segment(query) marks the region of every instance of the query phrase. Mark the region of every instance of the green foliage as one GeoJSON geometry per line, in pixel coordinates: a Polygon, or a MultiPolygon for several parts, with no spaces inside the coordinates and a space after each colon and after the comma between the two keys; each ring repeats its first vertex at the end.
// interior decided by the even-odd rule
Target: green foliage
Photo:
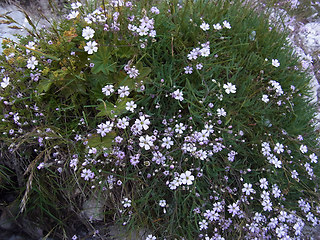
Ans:
{"type": "Polygon", "coordinates": [[[92,69],[92,73],[95,74],[102,72],[107,75],[108,75],[109,72],[114,72],[115,70],[114,68],[117,63],[111,60],[111,48],[103,47],[101,47],[96,54],[94,54],[92,61],[94,63],[94,67],[92,69]]]}

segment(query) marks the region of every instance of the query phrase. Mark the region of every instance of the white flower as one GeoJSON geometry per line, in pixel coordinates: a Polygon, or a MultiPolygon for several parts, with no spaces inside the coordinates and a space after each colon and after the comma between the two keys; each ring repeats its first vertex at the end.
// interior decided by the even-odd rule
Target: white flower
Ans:
{"type": "Polygon", "coordinates": [[[89,149],[88,153],[91,154],[96,154],[97,153],[97,149],[93,147],[89,149]]]}
{"type": "Polygon", "coordinates": [[[41,169],[45,167],[45,162],[44,164],[43,162],[39,164],[37,168],[38,169],[40,170],[41,169]]]}
{"type": "Polygon", "coordinates": [[[197,59],[197,58],[200,53],[199,51],[201,50],[198,48],[196,48],[192,50],[187,56],[189,60],[193,60],[197,59]]]}
{"type": "Polygon", "coordinates": [[[156,38],[156,30],[152,30],[149,32],[149,36],[154,38],[155,36],[156,38]]]}
{"type": "Polygon", "coordinates": [[[310,211],[311,207],[309,203],[302,199],[301,199],[298,201],[299,205],[299,206],[301,209],[302,210],[306,213],[310,211]]]}
{"type": "Polygon", "coordinates": [[[201,149],[202,150],[200,150],[195,153],[196,157],[197,157],[201,160],[205,160],[207,157],[207,151],[205,151],[201,149]]]}
{"type": "Polygon", "coordinates": [[[138,106],[133,102],[135,101],[129,101],[131,102],[127,102],[126,105],[126,110],[133,112],[134,112],[134,109],[138,106]]]}
{"type": "Polygon", "coordinates": [[[282,144],[278,143],[277,142],[274,148],[274,151],[278,153],[278,154],[282,154],[280,153],[284,152],[284,146],[282,144]]]}
{"type": "Polygon", "coordinates": [[[90,179],[94,178],[95,175],[94,172],[93,172],[89,169],[83,169],[81,175],[82,178],[84,178],[84,180],[88,181],[90,179]]]}
{"type": "Polygon", "coordinates": [[[291,177],[295,179],[298,179],[298,175],[299,175],[297,171],[295,170],[294,169],[291,173],[291,177]]]}
{"type": "Polygon", "coordinates": [[[209,228],[208,227],[208,222],[205,220],[203,220],[199,222],[199,226],[200,230],[205,229],[209,228]]]}
{"type": "Polygon", "coordinates": [[[27,54],[30,53],[30,50],[29,49],[30,49],[35,49],[35,42],[31,41],[30,40],[26,46],[27,48],[30,48],[28,49],[26,49],[26,52],[27,54]]]}
{"type": "Polygon", "coordinates": [[[160,199],[159,204],[161,207],[165,207],[166,205],[166,200],[161,200],[160,199]]]}
{"type": "Polygon", "coordinates": [[[253,218],[254,221],[258,223],[262,221],[264,221],[264,216],[260,213],[256,212],[254,217],[253,218]]]}
{"type": "Polygon", "coordinates": [[[34,56],[33,56],[27,60],[27,68],[30,69],[35,69],[35,65],[36,67],[38,64],[38,62],[34,56]]]}
{"type": "Polygon", "coordinates": [[[5,77],[2,79],[1,86],[2,88],[6,88],[9,84],[10,77],[9,79],[9,77],[5,77]]]}
{"type": "Polygon", "coordinates": [[[201,70],[203,67],[204,66],[200,63],[196,65],[196,69],[199,70],[201,70]]]}
{"type": "Polygon", "coordinates": [[[71,20],[72,19],[76,18],[79,14],[79,12],[77,11],[71,11],[69,15],[68,14],[67,19],[71,20]]]}
{"type": "Polygon", "coordinates": [[[266,103],[270,101],[269,100],[268,95],[264,94],[263,93],[262,100],[262,101],[266,103]]]}
{"type": "Polygon", "coordinates": [[[135,25],[129,24],[128,25],[128,29],[131,31],[137,31],[137,27],[135,25]]]}
{"type": "Polygon", "coordinates": [[[151,7],[150,11],[155,14],[158,15],[160,12],[158,8],[153,6],[154,7],[151,7]]]}
{"type": "Polygon", "coordinates": [[[279,95],[279,96],[283,94],[284,93],[281,86],[279,82],[272,80],[269,81],[269,82],[272,86],[275,91],[276,91],[277,95],[279,95]]]}
{"type": "Polygon", "coordinates": [[[280,160],[276,159],[273,161],[274,166],[277,168],[281,168],[282,162],[280,160]]]}
{"type": "Polygon", "coordinates": [[[103,93],[107,96],[112,95],[110,94],[114,92],[114,90],[113,85],[106,85],[106,86],[102,88],[102,93],[103,93]]]}
{"type": "Polygon", "coordinates": [[[236,86],[229,82],[228,83],[223,85],[223,89],[224,88],[226,93],[228,94],[232,93],[236,93],[236,86]]]}
{"type": "Polygon", "coordinates": [[[261,194],[261,198],[265,201],[271,198],[268,196],[271,194],[267,191],[263,190],[263,192],[261,194]]]}
{"type": "Polygon", "coordinates": [[[95,31],[91,28],[88,26],[82,30],[82,36],[87,40],[91,39],[94,35],[95,31]]]}
{"type": "Polygon", "coordinates": [[[120,86],[119,90],[118,88],[118,93],[121,98],[126,97],[124,96],[129,96],[130,92],[129,91],[129,87],[127,86],[120,86]]]}
{"type": "Polygon", "coordinates": [[[145,149],[146,150],[150,150],[151,146],[153,146],[152,136],[151,138],[149,135],[144,135],[146,136],[140,136],[139,141],[140,141],[139,145],[140,147],[145,149]]]}
{"type": "Polygon", "coordinates": [[[228,205],[228,212],[233,215],[231,216],[233,217],[238,214],[238,213],[240,210],[239,205],[238,207],[238,203],[234,203],[231,205],[232,204],[228,205]]]}
{"type": "Polygon", "coordinates": [[[79,2],[76,2],[71,4],[71,8],[74,10],[77,9],[83,5],[79,2]]]}
{"type": "Polygon", "coordinates": [[[207,46],[203,47],[199,52],[201,56],[206,57],[208,57],[210,54],[210,48],[208,44],[207,46]]]}
{"type": "Polygon", "coordinates": [[[183,124],[183,123],[178,124],[180,125],[176,124],[175,127],[175,132],[180,133],[178,134],[182,134],[185,129],[186,131],[186,128],[183,124]]]}
{"type": "Polygon", "coordinates": [[[184,100],[182,91],[181,91],[178,89],[172,93],[172,97],[175,99],[180,101],[184,100]]]}
{"type": "Polygon", "coordinates": [[[272,59],[272,65],[275,67],[279,67],[280,65],[280,61],[279,63],[278,59],[272,59]]]}
{"type": "Polygon", "coordinates": [[[78,158],[73,158],[72,160],[71,158],[70,165],[69,164],[70,168],[74,168],[74,172],[75,171],[77,170],[78,158]]]}
{"type": "Polygon", "coordinates": [[[303,153],[307,153],[308,149],[306,145],[301,145],[300,147],[300,151],[303,153]]]}
{"type": "Polygon", "coordinates": [[[93,54],[93,52],[97,52],[98,49],[97,44],[95,41],[90,41],[88,42],[87,42],[85,47],[84,48],[85,51],[89,53],[87,54],[93,54]]]}
{"type": "Polygon", "coordinates": [[[168,183],[169,188],[172,190],[178,189],[176,188],[180,185],[177,180],[178,179],[174,179],[174,180],[168,183]]]}
{"type": "Polygon", "coordinates": [[[231,29],[231,26],[229,22],[225,20],[224,22],[223,20],[223,27],[229,29],[231,29]]]}
{"type": "Polygon", "coordinates": [[[272,211],[272,201],[271,203],[270,199],[267,199],[262,202],[263,210],[266,211],[272,211]]]}
{"type": "Polygon", "coordinates": [[[124,0],[112,0],[111,3],[114,7],[118,7],[119,5],[119,7],[124,6],[124,0]]]}
{"type": "Polygon", "coordinates": [[[123,119],[118,119],[117,126],[118,128],[125,129],[128,125],[129,127],[129,122],[126,117],[121,118],[123,119]]]}
{"type": "Polygon", "coordinates": [[[140,116],[140,119],[136,119],[135,124],[139,131],[143,130],[142,129],[146,130],[148,129],[150,124],[150,120],[148,119],[144,116],[140,116]]]}
{"type": "Polygon", "coordinates": [[[308,221],[314,221],[314,216],[310,211],[306,216],[308,221]]]}
{"type": "Polygon", "coordinates": [[[250,183],[244,183],[242,190],[242,193],[243,191],[246,195],[250,195],[250,194],[255,192],[253,188],[252,189],[252,184],[250,183]]]}
{"type": "Polygon", "coordinates": [[[202,131],[198,133],[199,139],[199,141],[207,141],[209,136],[210,136],[210,132],[205,129],[202,129],[204,130],[200,130],[202,131]]]}
{"type": "Polygon", "coordinates": [[[149,234],[146,239],[147,240],[156,240],[156,237],[150,234],[149,234]]]}
{"type": "Polygon", "coordinates": [[[102,137],[106,136],[107,133],[111,132],[113,126],[113,122],[107,121],[105,122],[107,123],[102,123],[98,125],[97,133],[100,134],[101,134],[102,137]]]}
{"type": "Polygon", "coordinates": [[[287,228],[286,228],[282,225],[280,225],[280,226],[276,228],[276,232],[278,239],[281,239],[287,235],[287,228]]]}
{"type": "Polygon", "coordinates": [[[160,146],[167,148],[165,149],[170,149],[173,144],[173,140],[172,142],[171,137],[164,137],[162,140],[162,145],[160,146]]]}
{"type": "Polygon", "coordinates": [[[151,19],[146,16],[144,17],[141,19],[140,18],[141,25],[139,25],[145,27],[149,29],[153,29],[154,27],[154,20],[153,18],[151,19]]]}
{"type": "Polygon", "coordinates": [[[217,113],[218,117],[222,117],[221,116],[225,117],[226,115],[226,113],[224,109],[223,108],[219,108],[218,110],[217,108],[217,113]]]}
{"type": "Polygon", "coordinates": [[[147,26],[142,26],[142,24],[138,29],[137,27],[137,32],[140,36],[144,36],[148,35],[149,28],[145,27],[147,26]]]}
{"type": "Polygon", "coordinates": [[[122,203],[124,208],[127,208],[131,206],[131,202],[133,201],[129,200],[131,199],[125,198],[120,202],[122,203]]]}
{"type": "Polygon", "coordinates": [[[31,49],[35,49],[35,45],[34,47],[35,43],[36,42],[30,41],[29,41],[27,45],[26,46],[26,47],[31,49]]]}
{"type": "Polygon", "coordinates": [[[186,172],[181,174],[180,177],[180,181],[181,179],[182,184],[192,185],[192,181],[194,181],[194,176],[190,174],[192,173],[190,171],[186,171],[186,172]]]}
{"type": "Polygon", "coordinates": [[[202,22],[202,25],[201,23],[200,28],[204,31],[206,31],[210,29],[210,28],[209,24],[208,24],[204,22],[202,22]]]}
{"type": "Polygon", "coordinates": [[[129,68],[129,71],[128,69],[127,74],[129,74],[129,77],[134,79],[140,74],[138,69],[135,68],[135,66],[131,67],[133,68],[129,68]]]}
{"type": "Polygon", "coordinates": [[[272,194],[273,194],[275,198],[279,198],[281,195],[281,191],[277,185],[275,183],[272,188],[272,194]]]}
{"type": "Polygon", "coordinates": [[[220,24],[218,23],[216,24],[214,24],[213,27],[215,30],[221,30],[222,28],[220,24]]]}
{"type": "Polygon", "coordinates": [[[184,67],[185,73],[186,74],[192,74],[193,70],[194,69],[190,66],[186,66],[188,67],[184,67]]]}
{"type": "Polygon", "coordinates": [[[310,160],[311,158],[311,163],[317,163],[317,161],[318,157],[314,154],[316,153],[313,153],[309,155],[310,160]]]}
{"type": "Polygon", "coordinates": [[[266,178],[263,178],[259,180],[260,182],[260,188],[263,189],[267,189],[268,187],[268,182],[266,178]]]}

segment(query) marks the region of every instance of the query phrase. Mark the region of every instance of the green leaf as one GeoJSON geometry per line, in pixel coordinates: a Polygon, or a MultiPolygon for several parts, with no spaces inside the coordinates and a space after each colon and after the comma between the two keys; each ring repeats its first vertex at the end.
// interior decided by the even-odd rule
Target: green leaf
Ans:
{"type": "Polygon", "coordinates": [[[118,88],[121,86],[128,86],[131,90],[135,88],[135,83],[136,83],[135,79],[133,79],[129,78],[129,76],[123,72],[121,73],[123,74],[119,74],[117,79],[116,79],[117,81],[115,87],[118,88]]]}
{"type": "Polygon", "coordinates": [[[139,75],[137,78],[137,79],[142,80],[148,76],[151,71],[151,68],[147,67],[143,67],[142,63],[141,62],[137,64],[136,67],[139,71],[140,74],[139,75]]]}
{"type": "Polygon", "coordinates": [[[88,146],[91,147],[105,147],[107,148],[111,147],[114,139],[117,135],[116,132],[112,131],[113,132],[110,132],[104,137],[99,136],[101,135],[95,134],[91,137],[88,140],[88,146]]]}
{"type": "MultiPolygon", "coordinates": [[[[32,49],[24,46],[20,44],[14,43],[17,44],[18,47],[25,49],[27,49],[32,52],[41,56],[45,56],[44,57],[52,59],[56,61],[60,61],[60,58],[44,53],[38,50],[32,49]]],[[[14,42],[11,40],[10,40],[10,41],[14,42]]]]}
{"type": "Polygon", "coordinates": [[[115,115],[119,115],[118,116],[126,112],[127,112],[126,107],[126,103],[134,99],[128,98],[118,98],[116,106],[117,106],[115,110],[113,111],[115,111],[115,115]]]}
{"type": "Polygon", "coordinates": [[[142,80],[143,84],[144,83],[148,81],[149,79],[147,76],[150,74],[151,70],[151,68],[147,67],[143,67],[141,63],[140,63],[136,65],[136,67],[139,71],[140,75],[139,73],[138,77],[134,79],[130,78],[129,77],[124,71],[120,71],[114,79],[115,84],[116,83],[115,87],[118,88],[121,86],[128,86],[131,90],[136,88],[136,84],[140,85],[142,80]]]}
{"type": "Polygon", "coordinates": [[[135,54],[134,47],[129,45],[126,41],[119,41],[115,44],[117,45],[116,52],[117,56],[121,58],[130,58],[135,54]]]}
{"type": "Polygon", "coordinates": [[[96,74],[100,72],[104,72],[102,73],[107,74],[110,72],[115,72],[116,68],[115,68],[117,63],[116,62],[112,62],[111,55],[111,49],[107,47],[100,47],[98,51],[98,52],[93,55],[92,60],[94,64],[94,67],[91,69],[92,73],[96,74]]]}
{"type": "Polygon", "coordinates": [[[41,80],[38,85],[38,91],[39,93],[46,92],[49,90],[53,82],[51,79],[43,79],[45,80],[41,80]]]}
{"type": "Polygon", "coordinates": [[[118,99],[115,105],[109,102],[102,101],[102,102],[99,106],[98,104],[97,110],[101,111],[96,115],[99,116],[107,116],[111,118],[114,118],[115,116],[119,116],[124,113],[127,112],[126,107],[126,103],[132,100],[131,98],[118,98],[118,99]]]}
{"type": "Polygon", "coordinates": [[[98,104],[97,110],[101,111],[97,114],[98,118],[100,116],[109,116],[109,118],[111,114],[111,110],[115,109],[114,108],[114,105],[109,102],[107,102],[103,101],[99,106],[98,104]]]}

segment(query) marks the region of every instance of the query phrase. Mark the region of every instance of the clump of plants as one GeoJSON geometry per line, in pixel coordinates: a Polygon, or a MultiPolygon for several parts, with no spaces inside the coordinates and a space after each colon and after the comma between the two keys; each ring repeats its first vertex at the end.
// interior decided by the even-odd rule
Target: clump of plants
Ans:
{"type": "Polygon", "coordinates": [[[4,41],[4,52],[1,56],[1,143],[4,154],[1,171],[8,181],[15,171],[23,174],[15,187],[21,215],[26,215],[51,235],[61,238],[79,238],[71,223],[83,220],[83,204],[94,198],[101,211],[88,217],[90,221],[118,222],[132,230],[140,227],[148,229],[148,239],[300,239],[305,225],[319,225],[319,175],[317,133],[314,127],[315,106],[310,103],[309,79],[287,41],[285,33],[278,33],[276,25],[269,25],[267,18],[240,1],[101,1],[71,2],[67,18],[44,29],[35,30],[32,35],[21,37],[20,42],[4,41]]]}

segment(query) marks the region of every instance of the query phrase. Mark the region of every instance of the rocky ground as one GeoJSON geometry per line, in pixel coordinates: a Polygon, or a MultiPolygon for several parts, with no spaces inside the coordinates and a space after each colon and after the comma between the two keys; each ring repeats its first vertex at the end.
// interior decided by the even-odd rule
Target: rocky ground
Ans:
{"type": "MultiPolygon", "coordinates": [[[[295,50],[300,57],[302,66],[309,72],[312,78],[311,84],[313,91],[313,101],[319,104],[320,92],[320,17],[319,12],[311,10],[309,16],[290,16],[286,10],[277,7],[272,9],[270,20],[272,22],[282,22],[290,31],[290,40],[295,50]]],[[[56,16],[56,12],[52,12],[49,7],[47,1],[43,0],[27,0],[21,1],[5,0],[7,1],[0,0],[0,16],[10,11],[10,16],[18,22],[15,26],[31,28],[24,16],[16,5],[18,1],[30,15],[39,20],[41,16],[40,12],[50,19],[56,16]]],[[[85,231],[83,227],[78,229],[77,236],[83,239],[130,239],[134,240],[145,239],[146,231],[140,230],[131,236],[126,238],[122,237],[114,238],[114,236],[124,234],[124,229],[111,225],[108,232],[103,231],[97,224],[96,229],[101,229],[100,231],[90,232],[85,231]]],[[[17,223],[8,216],[6,210],[5,212],[0,205],[0,240],[31,240],[30,236],[25,235],[22,231],[18,232],[16,226],[22,223],[17,223]]],[[[15,34],[26,34],[26,31],[21,30],[9,27],[14,25],[0,24],[0,42],[2,38],[8,38],[16,40],[15,34]]],[[[320,227],[306,227],[304,233],[306,239],[320,239],[320,227]]],[[[258,2],[263,12],[267,9],[261,0],[258,2]]],[[[320,127],[320,113],[314,122],[320,127]]],[[[40,27],[47,22],[42,19],[37,25],[40,27]]],[[[56,7],[60,8],[65,2],[59,1],[56,7]]],[[[320,8],[320,2],[316,2],[314,9],[318,3],[320,8]]],[[[84,213],[91,210],[84,209],[84,213]]],[[[0,45],[0,53],[1,51],[1,43],[0,45]]],[[[41,232],[41,229],[36,230],[41,232]]],[[[0,23],[2,19],[0,18],[0,23]]]]}

